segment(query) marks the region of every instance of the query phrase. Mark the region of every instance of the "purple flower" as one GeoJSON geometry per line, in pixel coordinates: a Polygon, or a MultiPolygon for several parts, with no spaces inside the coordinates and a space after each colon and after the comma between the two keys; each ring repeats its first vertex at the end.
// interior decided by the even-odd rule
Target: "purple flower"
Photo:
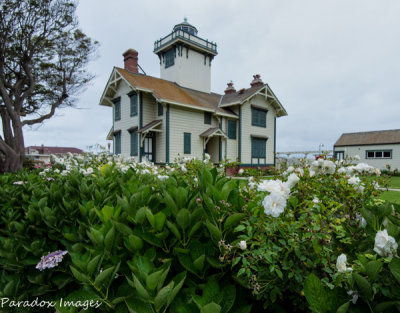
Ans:
{"type": "Polygon", "coordinates": [[[42,256],[40,261],[37,265],[36,268],[40,270],[41,271],[47,268],[53,268],[57,266],[62,260],[64,255],[68,253],[67,251],[58,250],[58,251],[53,252],[45,256],[42,256]]]}

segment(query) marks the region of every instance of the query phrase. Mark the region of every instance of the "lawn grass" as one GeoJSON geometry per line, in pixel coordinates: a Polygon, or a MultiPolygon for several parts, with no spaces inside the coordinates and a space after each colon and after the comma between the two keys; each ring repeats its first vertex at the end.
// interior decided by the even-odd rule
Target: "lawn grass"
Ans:
{"type": "Polygon", "coordinates": [[[392,176],[390,179],[389,184],[389,188],[400,189],[400,176],[392,176]]]}
{"type": "MultiPolygon", "coordinates": [[[[389,177],[385,176],[382,176],[382,177],[387,185],[388,188],[395,189],[400,189],[400,177],[398,176],[393,176],[389,177]]],[[[379,178],[376,176],[367,176],[367,178],[369,181],[373,181],[379,178]]],[[[386,188],[386,185],[382,185],[381,187],[386,188]]]]}
{"type": "Polygon", "coordinates": [[[400,204],[400,192],[398,191],[384,191],[379,197],[379,199],[385,200],[393,203],[400,204]]]}

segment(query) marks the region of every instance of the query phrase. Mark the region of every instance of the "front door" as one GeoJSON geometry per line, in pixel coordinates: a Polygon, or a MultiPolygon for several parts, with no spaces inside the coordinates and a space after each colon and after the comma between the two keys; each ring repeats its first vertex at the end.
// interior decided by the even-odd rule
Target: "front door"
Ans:
{"type": "Polygon", "coordinates": [[[143,147],[144,155],[147,159],[148,161],[153,162],[155,161],[155,137],[153,132],[152,132],[148,134],[147,134],[144,140],[143,147]]]}

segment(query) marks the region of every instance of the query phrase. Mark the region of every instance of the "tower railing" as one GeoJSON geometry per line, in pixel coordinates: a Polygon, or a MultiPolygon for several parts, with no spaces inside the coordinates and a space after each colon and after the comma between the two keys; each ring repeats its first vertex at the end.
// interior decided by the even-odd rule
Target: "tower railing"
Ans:
{"type": "Polygon", "coordinates": [[[156,51],[170,43],[172,41],[176,39],[182,39],[201,48],[208,50],[216,54],[217,54],[217,44],[207,40],[205,40],[197,36],[181,30],[177,30],[172,32],[168,35],[154,42],[154,51],[156,51]]]}

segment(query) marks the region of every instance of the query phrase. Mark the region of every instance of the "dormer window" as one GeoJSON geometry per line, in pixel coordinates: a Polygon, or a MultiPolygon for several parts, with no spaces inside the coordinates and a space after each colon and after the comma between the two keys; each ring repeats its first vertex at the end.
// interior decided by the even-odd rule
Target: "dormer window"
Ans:
{"type": "Polygon", "coordinates": [[[167,68],[174,65],[175,55],[174,48],[172,48],[166,52],[165,55],[165,68],[167,68]]]}

